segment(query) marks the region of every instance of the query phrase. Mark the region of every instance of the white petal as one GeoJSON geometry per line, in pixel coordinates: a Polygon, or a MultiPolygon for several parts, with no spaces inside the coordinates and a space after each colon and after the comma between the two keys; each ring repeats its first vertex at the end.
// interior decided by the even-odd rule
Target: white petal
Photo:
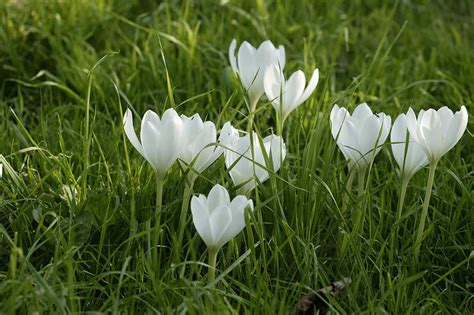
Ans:
{"type": "Polygon", "coordinates": [[[300,104],[296,104],[303,93],[305,85],[306,80],[303,72],[300,70],[293,73],[290,77],[286,83],[282,94],[283,100],[282,105],[283,117],[286,117],[290,112],[296,108],[300,104]]]}
{"type": "Polygon", "coordinates": [[[222,186],[218,184],[216,184],[211,190],[208,196],[207,201],[207,205],[210,213],[212,214],[213,211],[219,207],[223,205],[227,205],[226,206],[230,204],[230,198],[227,190],[222,186]]]}
{"type": "Polygon", "coordinates": [[[441,107],[437,112],[438,115],[441,121],[441,125],[443,129],[443,132],[446,133],[452,120],[454,116],[453,112],[447,107],[445,106],[443,107],[441,107]]]}
{"type": "Polygon", "coordinates": [[[341,130],[340,130],[338,138],[337,143],[343,154],[346,159],[355,163],[359,161],[362,157],[358,150],[359,144],[359,135],[361,131],[354,123],[352,119],[347,119],[342,126],[341,130]]]}
{"type": "Polygon", "coordinates": [[[450,123],[446,133],[444,136],[443,150],[443,154],[447,152],[456,145],[461,138],[467,126],[468,118],[468,114],[465,106],[462,106],[460,111],[456,112],[453,117],[450,123]]]}
{"type": "Polygon", "coordinates": [[[338,136],[344,123],[350,116],[346,108],[339,108],[339,106],[338,105],[334,105],[330,115],[331,128],[331,132],[334,139],[338,139],[338,136]]]}
{"type": "Polygon", "coordinates": [[[284,46],[280,45],[278,48],[278,63],[277,63],[280,67],[283,70],[285,66],[286,59],[285,54],[285,50],[284,46]]]}
{"type": "Polygon", "coordinates": [[[257,70],[258,66],[256,64],[256,49],[247,42],[245,40],[241,45],[238,52],[238,57],[237,61],[238,63],[239,75],[243,84],[244,88],[248,90],[251,86],[255,84],[256,74],[257,76],[257,70]]]}
{"type": "Polygon", "coordinates": [[[134,130],[133,117],[132,113],[130,109],[126,109],[128,110],[125,112],[123,120],[124,124],[124,129],[127,136],[129,140],[136,150],[143,156],[144,156],[143,149],[141,144],[134,130]]]}
{"type": "Polygon", "coordinates": [[[219,139],[219,143],[226,147],[232,147],[239,137],[239,135],[238,130],[234,128],[230,122],[226,122],[222,128],[220,132],[219,139]]]}
{"type": "Polygon", "coordinates": [[[206,204],[204,204],[202,199],[197,197],[193,196],[191,200],[191,209],[193,220],[194,225],[198,233],[208,247],[213,245],[213,238],[210,224],[210,220],[209,213],[207,209],[206,204]]]}
{"type": "Polygon", "coordinates": [[[368,164],[378,151],[373,151],[377,149],[377,146],[381,144],[382,122],[379,118],[374,115],[367,118],[363,124],[360,128],[362,128],[360,135],[359,142],[359,147],[357,148],[363,156],[364,162],[368,164]]]}
{"type": "Polygon", "coordinates": [[[229,239],[226,233],[232,223],[232,215],[229,207],[225,205],[221,205],[211,213],[210,218],[210,223],[212,236],[213,242],[212,240],[212,245],[206,244],[210,247],[220,248],[232,238],[229,239]]]}
{"type": "Polygon", "coordinates": [[[415,114],[412,108],[410,107],[406,115],[406,122],[407,128],[411,136],[417,143],[421,144],[421,139],[419,139],[418,134],[418,122],[415,114]]]}
{"type": "Polygon", "coordinates": [[[264,77],[264,87],[266,95],[268,99],[272,104],[276,111],[280,111],[280,100],[279,100],[281,92],[282,86],[282,80],[284,81],[283,75],[277,65],[271,65],[266,69],[264,77]]]}
{"type": "Polygon", "coordinates": [[[373,113],[369,106],[368,107],[367,103],[364,103],[360,104],[356,107],[351,116],[353,119],[358,121],[358,123],[362,124],[367,118],[373,115],[373,113]]]}
{"type": "Polygon", "coordinates": [[[272,158],[273,170],[275,173],[279,170],[281,166],[281,162],[285,160],[286,156],[286,146],[281,137],[273,135],[270,135],[263,139],[264,145],[268,156],[272,158]]]}
{"type": "Polygon", "coordinates": [[[302,103],[308,99],[313,92],[317,86],[319,79],[319,70],[317,69],[315,69],[309,82],[308,85],[301,96],[298,101],[299,104],[298,105],[302,103]]]}
{"type": "Polygon", "coordinates": [[[239,195],[234,198],[231,203],[229,207],[231,212],[232,218],[232,223],[227,230],[225,234],[225,238],[230,240],[236,236],[242,231],[245,226],[245,210],[248,206],[253,211],[253,205],[252,200],[248,200],[245,196],[239,195]]]}
{"type": "Polygon", "coordinates": [[[235,39],[233,39],[230,45],[229,50],[229,57],[231,66],[234,72],[234,73],[238,74],[239,73],[237,65],[237,61],[235,55],[235,51],[237,43],[235,39]]]}
{"type": "Polygon", "coordinates": [[[157,158],[162,172],[166,172],[174,163],[183,149],[183,130],[184,128],[182,120],[177,114],[174,109],[167,109],[163,115],[160,127],[159,126],[160,139],[157,158]]]}
{"type": "Polygon", "coordinates": [[[419,135],[421,135],[424,141],[425,147],[428,151],[431,158],[440,158],[443,153],[443,130],[439,116],[437,112],[433,109],[429,109],[429,110],[422,114],[420,111],[419,126],[419,135]]]}
{"type": "Polygon", "coordinates": [[[404,114],[400,114],[395,121],[392,128],[391,135],[391,146],[393,155],[400,169],[404,169],[405,151],[407,138],[407,134],[406,119],[404,114]],[[396,143],[400,141],[402,143],[396,143]]]}
{"type": "Polygon", "coordinates": [[[158,172],[165,173],[167,169],[163,167],[158,158],[158,154],[160,147],[160,140],[161,136],[158,128],[160,124],[159,118],[155,113],[151,111],[147,111],[144,116],[142,120],[140,136],[142,145],[144,156],[154,167],[158,172]]]}

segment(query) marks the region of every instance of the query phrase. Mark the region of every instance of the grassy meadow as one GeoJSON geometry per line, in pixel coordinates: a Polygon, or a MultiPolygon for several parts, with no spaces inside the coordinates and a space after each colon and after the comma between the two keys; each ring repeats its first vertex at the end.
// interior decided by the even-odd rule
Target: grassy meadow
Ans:
{"type": "MultiPolygon", "coordinates": [[[[0,2],[0,161],[3,165],[3,176],[0,180],[0,314],[130,313],[201,314],[289,314],[302,297],[347,277],[352,280],[335,296],[319,293],[327,306],[323,311],[334,314],[474,314],[474,142],[473,138],[474,52],[474,1],[412,0],[388,1],[337,0],[265,1],[224,1],[80,0],[48,1],[8,0],[0,2]],[[288,153],[282,168],[251,194],[256,209],[249,215],[246,228],[219,252],[216,282],[207,283],[207,253],[188,212],[182,247],[175,248],[185,178],[176,163],[166,178],[163,199],[158,266],[151,266],[146,251],[151,228],[149,221],[155,211],[156,182],[152,168],[132,146],[123,132],[122,116],[128,107],[135,113],[135,126],[148,108],[160,114],[170,106],[186,116],[198,113],[220,129],[227,120],[245,131],[248,112],[243,93],[230,68],[228,51],[232,38],[258,46],[265,39],[286,47],[287,75],[301,68],[308,78],[315,67],[320,69],[320,81],[314,94],[288,117],[283,134],[288,153]],[[348,185],[347,164],[330,133],[329,113],[334,103],[351,109],[366,101],[374,112],[384,112],[394,119],[410,107],[416,110],[448,106],[455,111],[465,104],[470,115],[467,130],[459,143],[442,158],[436,173],[427,222],[419,259],[414,259],[414,235],[419,222],[428,171],[425,167],[410,180],[401,219],[396,218],[401,183],[388,141],[370,167],[362,193],[348,185]],[[356,236],[351,231],[353,210],[365,212],[365,228],[356,236]],[[348,198],[347,207],[342,207],[343,198],[348,198]]],[[[197,179],[193,193],[207,194],[214,183],[222,184],[233,196],[237,195],[222,157],[197,179]]],[[[275,131],[275,113],[269,101],[260,101],[255,116],[255,130],[262,138],[275,131]]]]}

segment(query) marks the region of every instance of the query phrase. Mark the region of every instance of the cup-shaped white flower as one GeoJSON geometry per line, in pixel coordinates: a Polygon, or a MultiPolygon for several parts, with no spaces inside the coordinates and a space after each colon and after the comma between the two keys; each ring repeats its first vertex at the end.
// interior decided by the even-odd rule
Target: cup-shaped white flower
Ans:
{"type": "Polygon", "coordinates": [[[184,129],[182,150],[179,157],[186,165],[191,167],[195,172],[200,173],[207,168],[219,158],[223,151],[222,147],[215,145],[211,145],[217,143],[217,135],[216,128],[213,122],[209,121],[203,122],[199,114],[196,114],[191,117],[181,116],[184,125],[184,129]]]}
{"type": "Polygon", "coordinates": [[[194,225],[198,233],[208,248],[210,269],[209,272],[209,281],[213,281],[215,274],[215,268],[217,252],[222,246],[231,240],[241,232],[245,226],[245,208],[253,209],[253,202],[242,195],[238,195],[231,201],[227,190],[217,183],[211,190],[207,198],[204,195],[194,196],[191,201],[191,208],[194,225]]]}
{"type": "Polygon", "coordinates": [[[406,118],[408,130],[413,138],[423,149],[431,162],[437,161],[452,148],[454,147],[461,138],[467,126],[468,116],[465,106],[461,107],[460,111],[453,113],[446,105],[438,110],[430,109],[426,111],[422,110],[419,113],[417,118],[412,108],[410,108],[407,113],[406,118]]]}
{"type": "Polygon", "coordinates": [[[134,129],[132,112],[128,109],[125,114],[123,119],[125,132],[130,142],[135,148],[155,169],[159,177],[163,178],[166,174],[170,167],[174,164],[182,150],[183,138],[183,122],[174,109],[169,109],[165,111],[161,119],[155,112],[148,110],[143,117],[141,125],[140,137],[141,143],[139,140],[134,129]]]}
{"type": "Polygon", "coordinates": [[[318,69],[315,69],[309,82],[307,87],[305,89],[306,81],[304,73],[300,70],[293,73],[288,80],[285,80],[283,73],[278,65],[271,65],[266,70],[264,76],[264,82],[265,94],[270,101],[276,112],[281,124],[282,125],[290,113],[309,98],[317,86],[319,78],[319,73],[318,69]]]}
{"type": "Polygon", "coordinates": [[[168,109],[164,113],[161,119],[155,112],[148,110],[142,119],[140,135],[140,142],[135,132],[133,122],[132,112],[128,109],[123,118],[125,132],[129,140],[135,148],[154,168],[156,173],[157,186],[155,217],[155,226],[152,238],[153,250],[151,250],[152,254],[152,266],[158,266],[158,242],[161,229],[160,224],[164,178],[169,169],[176,161],[182,150],[184,127],[183,122],[174,109],[168,109]]]}
{"type": "Polygon", "coordinates": [[[330,114],[331,132],[344,156],[349,162],[349,168],[355,167],[363,170],[370,163],[371,159],[377,155],[388,136],[391,126],[391,117],[382,113],[374,114],[366,103],[362,103],[356,107],[352,115],[344,108],[341,108],[337,105],[334,106],[330,114]]]}
{"type": "Polygon", "coordinates": [[[248,134],[240,138],[237,130],[228,124],[226,127],[229,131],[229,139],[226,144],[228,149],[224,151],[225,161],[226,166],[230,171],[230,175],[233,181],[234,185],[238,186],[242,185],[240,191],[246,193],[255,187],[257,182],[263,183],[269,178],[269,174],[268,170],[278,171],[282,163],[286,157],[286,146],[281,137],[272,134],[266,137],[261,142],[258,138],[256,134],[252,134],[252,140],[248,134]]]}
{"type": "MultiPolygon", "coordinates": [[[[409,133],[407,127],[405,114],[400,114],[395,121],[392,127],[391,134],[391,144],[392,152],[396,162],[398,165],[401,182],[401,186],[397,212],[397,219],[401,220],[402,216],[404,201],[406,194],[408,184],[412,176],[422,168],[428,164],[428,158],[420,145],[415,142],[413,138],[409,133]]],[[[399,232],[399,224],[397,224],[393,240],[395,242],[399,232]]]]}
{"type": "Polygon", "coordinates": [[[250,111],[253,112],[257,103],[264,93],[264,88],[263,79],[265,71],[268,66],[273,64],[278,65],[282,69],[284,69],[285,63],[285,50],[283,46],[276,48],[270,40],[262,42],[258,49],[255,48],[246,41],[241,44],[236,57],[235,52],[237,44],[235,38],[231,43],[229,49],[229,55],[230,63],[234,73],[238,75],[244,88],[245,88],[248,94],[250,105],[250,111]]]}
{"type": "Polygon", "coordinates": [[[194,224],[198,233],[208,248],[218,250],[225,244],[232,239],[245,227],[244,210],[247,208],[253,209],[253,205],[252,200],[247,199],[244,195],[238,195],[231,201],[227,190],[217,183],[211,190],[207,198],[202,194],[197,197],[193,196],[191,202],[191,208],[194,224]]]}
{"type": "Polygon", "coordinates": [[[416,233],[415,254],[415,259],[418,259],[425,223],[427,217],[432,188],[434,180],[435,171],[440,158],[456,145],[462,136],[467,126],[468,116],[465,106],[462,106],[459,112],[454,113],[447,107],[443,107],[438,110],[430,109],[426,111],[422,110],[418,113],[418,119],[411,108],[407,111],[406,120],[407,126],[410,134],[413,138],[422,148],[426,154],[430,164],[430,168],[419,226],[416,233]]]}
{"type": "Polygon", "coordinates": [[[405,114],[400,114],[394,122],[391,132],[391,144],[393,156],[399,167],[401,178],[405,178],[408,180],[417,172],[422,168],[428,164],[427,156],[420,145],[414,141],[413,137],[409,135],[406,123],[406,118],[405,114]]]}

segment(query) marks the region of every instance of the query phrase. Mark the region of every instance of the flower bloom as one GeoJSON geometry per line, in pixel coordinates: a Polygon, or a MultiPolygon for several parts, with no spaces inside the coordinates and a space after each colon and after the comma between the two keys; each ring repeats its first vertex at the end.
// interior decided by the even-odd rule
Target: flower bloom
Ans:
{"type": "Polygon", "coordinates": [[[228,135],[224,143],[228,148],[224,153],[226,166],[230,171],[230,175],[235,186],[243,185],[241,189],[244,192],[248,192],[256,186],[256,177],[261,184],[270,177],[267,169],[273,170],[274,172],[278,171],[286,156],[286,147],[281,137],[272,134],[263,139],[263,148],[256,134],[253,132],[253,153],[251,147],[250,135],[240,137],[238,131],[229,124],[231,123],[226,123],[223,129],[223,134],[228,135]],[[267,164],[266,161],[271,161],[271,165],[267,164]]]}
{"type": "Polygon", "coordinates": [[[223,151],[222,147],[213,144],[217,143],[217,135],[216,128],[213,122],[209,121],[203,122],[199,114],[195,114],[191,118],[183,115],[181,117],[184,126],[182,150],[180,153],[179,157],[186,165],[191,166],[194,171],[201,173],[219,158],[223,151]]]}
{"type": "Polygon", "coordinates": [[[253,211],[253,202],[242,195],[238,195],[231,201],[227,190],[217,183],[211,190],[207,198],[202,194],[197,197],[193,196],[191,202],[191,208],[194,225],[198,233],[208,248],[215,250],[219,250],[222,246],[239,234],[245,226],[245,209],[249,208],[253,211]]]}
{"type": "Polygon", "coordinates": [[[304,73],[300,70],[293,73],[287,81],[285,79],[283,74],[278,65],[271,65],[266,70],[264,76],[264,82],[265,94],[278,114],[282,113],[282,120],[284,121],[291,112],[308,99],[315,89],[318,83],[319,77],[319,73],[318,68],[314,70],[311,78],[305,90],[306,79],[304,73]]]}
{"type": "Polygon", "coordinates": [[[417,118],[413,110],[409,109],[406,116],[407,126],[411,136],[422,148],[430,161],[437,161],[452,148],[455,146],[462,136],[467,126],[468,118],[468,114],[465,105],[461,107],[460,111],[453,113],[446,105],[438,110],[430,109],[426,111],[422,110],[419,113],[417,118]]]}
{"type": "Polygon", "coordinates": [[[428,164],[428,159],[421,146],[414,141],[410,134],[407,140],[407,131],[406,118],[405,114],[400,114],[394,122],[391,132],[391,146],[393,155],[399,167],[401,177],[410,178],[422,168],[428,164]]]}
{"type": "Polygon", "coordinates": [[[331,131],[333,137],[336,141],[345,158],[349,161],[349,168],[355,166],[359,169],[363,169],[370,163],[372,156],[375,157],[381,149],[381,146],[387,138],[391,127],[391,117],[382,113],[374,114],[366,103],[362,103],[356,107],[352,115],[344,108],[335,105],[330,113],[331,131]]]}
{"type": "Polygon", "coordinates": [[[235,52],[237,43],[234,38],[229,48],[229,55],[230,63],[234,73],[238,75],[244,88],[246,89],[249,97],[250,104],[254,107],[264,93],[263,77],[267,67],[273,64],[278,65],[282,69],[284,69],[285,63],[285,50],[283,46],[275,47],[272,42],[268,40],[263,42],[257,49],[247,42],[245,41],[241,44],[236,59],[235,52]]]}
{"type": "Polygon", "coordinates": [[[133,122],[132,112],[128,109],[125,114],[123,119],[125,132],[130,142],[135,148],[154,168],[160,177],[164,177],[169,169],[175,162],[182,149],[183,137],[183,122],[174,109],[169,109],[165,111],[161,119],[155,112],[148,110],[143,117],[141,125],[140,137],[141,143],[135,132],[133,122]]]}

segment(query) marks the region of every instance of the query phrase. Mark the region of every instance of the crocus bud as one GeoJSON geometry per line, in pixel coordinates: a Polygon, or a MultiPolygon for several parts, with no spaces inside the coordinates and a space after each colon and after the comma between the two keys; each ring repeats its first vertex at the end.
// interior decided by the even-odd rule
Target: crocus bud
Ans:
{"type": "Polygon", "coordinates": [[[174,109],[167,109],[164,113],[161,119],[155,112],[148,110],[143,117],[141,125],[140,137],[141,143],[135,132],[133,122],[132,112],[127,110],[123,119],[125,132],[130,142],[135,148],[154,168],[160,177],[164,177],[171,166],[174,164],[182,150],[183,138],[183,122],[174,109]]]}
{"type": "Polygon", "coordinates": [[[250,103],[253,107],[257,103],[265,91],[263,81],[264,73],[268,66],[273,64],[279,66],[279,68],[283,69],[285,65],[285,50],[283,46],[279,46],[277,50],[270,40],[264,41],[256,50],[252,45],[245,41],[241,44],[236,59],[235,52],[237,43],[234,38],[229,48],[229,57],[231,66],[235,74],[238,75],[243,86],[247,91],[250,103]]]}
{"type": "Polygon", "coordinates": [[[305,89],[306,79],[304,73],[300,70],[293,73],[287,81],[286,81],[280,68],[278,65],[271,65],[266,69],[264,77],[264,86],[266,95],[277,113],[278,114],[282,113],[282,121],[285,121],[289,114],[295,109],[309,98],[317,86],[319,78],[319,73],[318,69],[315,69],[309,82],[307,87],[305,89]]]}
{"type": "Polygon", "coordinates": [[[349,167],[355,166],[359,169],[363,169],[370,163],[372,156],[375,157],[381,149],[381,147],[387,138],[391,127],[391,117],[382,113],[374,114],[366,103],[357,106],[351,116],[346,109],[335,105],[332,110],[330,115],[331,129],[332,134],[344,156],[349,162],[349,167]]]}
{"type": "Polygon", "coordinates": [[[242,195],[238,195],[231,201],[227,189],[218,184],[212,188],[207,197],[201,194],[197,197],[194,195],[191,201],[191,208],[194,225],[198,233],[209,249],[218,250],[225,244],[239,234],[245,226],[245,208],[253,209],[253,202],[242,195]]]}
{"type": "Polygon", "coordinates": [[[431,162],[437,161],[452,148],[455,146],[462,136],[467,126],[468,118],[468,114],[465,105],[461,107],[460,111],[453,113],[446,105],[438,110],[430,109],[426,111],[422,110],[419,113],[417,118],[413,110],[409,109],[406,116],[407,126],[411,136],[422,148],[431,162]]]}

